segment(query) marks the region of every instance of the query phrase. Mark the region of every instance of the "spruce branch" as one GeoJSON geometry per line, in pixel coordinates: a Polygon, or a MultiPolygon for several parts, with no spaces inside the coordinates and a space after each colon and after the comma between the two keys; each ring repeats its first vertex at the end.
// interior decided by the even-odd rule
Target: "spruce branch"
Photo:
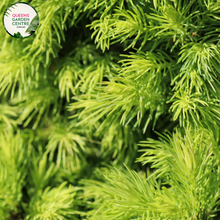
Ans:
{"type": "Polygon", "coordinates": [[[142,42],[139,50],[144,46],[150,36],[149,29],[146,16],[142,9],[139,5],[133,5],[133,11],[129,11],[124,9],[116,9],[114,14],[111,16],[107,16],[102,19],[98,20],[92,22],[91,27],[94,31],[92,37],[96,35],[95,43],[99,43],[96,46],[102,48],[103,52],[107,49],[109,49],[110,41],[112,41],[111,44],[118,42],[122,43],[126,40],[131,41],[127,38],[135,37],[131,42],[125,49],[126,50],[130,48],[135,46],[138,40],[142,42]]]}
{"type": "Polygon", "coordinates": [[[111,24],[114,22],[110,19],[112,17],[109,15],[107,16],[106,16],[102,19],[103,18],[99,18],[102,20],[97,20],[92,22],[91,27],[91,29],[94,29],[94,31],[91,37],[92,39],[96,34],[95,43],[97,43],[97,47],[100,47],[103,52],[107,49],[109,49],[110,41],[109,29],[111,28],[110,25],[111,24]]]}
{"type": "Polygon", "coordinates": [[[79,16],[80,10],[80,6],[76,10],[75,1],[60,1],[59,5],[55,4],[54,1],[36,1],[36,0],[31,3],[36,9],[39,13],[39,27],[36,32],[36,35],[34,39],[29,38],[27,39],[28,45],[23,51],[27,51],[28,55],[32,57],[31,62],[35,60],[39,54],[43,55],[45,58],[43,64],[45,67],[49,65],[51,54],[54,58],[58,56],[58,53],[61,47],[61,41],[65,39],[64,30],[67,29],[66,22],[70,17],[72,12],[76,12],[73,16],[72,22],[70,24],[71,27],[74,23],[75,19],[79,16]]]}
{"type": "Polygon", "coordinates": [[[86,67],[85,68],[82,75],[82,79],[80,87],[81,92],[84,93],[88,94],[88,95],[93,92],[94,88],[95,90],[97,86],[103,82],[104,76],[106,76],[106,74],[111,74],[111,71],[116,71],[120,68],[116,61],[118,57],[117,56],[116,58],[114,53],[108,53],[110,54],[105,54],[103,58],[103,56],[99,57],[96,58],[98,58],[95,62],[91,64],[86,67]]]}
{"type": "Polygon", "coordinates": [[[22,123],[24,127],[28,126],[30,123],[34,121],[33,126],[32,124],[33,129],[36,129],[39,124],[44,123],[44,119],[50,114],[55,115],[61,110],[61,101],[59,98],[59,92],[57,88],[47,83],[49,82],[45,80],[45,82],[42,82],[41,86],[38,88],[32,88],[28,93],[23,95],[22,100],[20,100],[18,96],[13,100],[13,103],[16,103],[23,110],[18,119],[17,120],[18,123],[22,123]],[[53,105],[56,106],[53,110],[54,111],[50,111],[50,107],[53,105]],[[45,84],[49,86],[44,87],[45,84]],[[47,99],[44,98],[47,97],[47,99]]]}
{"type": "Polygon", "coordinates": [[[134,219],[136,220],[141,219],[156,219],[160,220],[168,218],[171,219],[182,219],[176,216],[182,216],[183,210],[178,203],[181,203],[181,199],[173,196],[171,190],[164,187],[161,190],[161,183],[156,181],[157,180],[153,177],[146,179],[146,176],[131,170],[127,168],[127,170],[122,170],[116,169],[105,170],[104,175],[106,179],[104,182],[98,181],[90,181],[82,180],[81,182],[85,185],[84,194],[85,199],[94,198],[95,202],[88,202],[89,206],[95,208],[87,214],[91,220],[100,219],[106,220],[109,219],[120,219],[118,220],[127,219],[125,220],[134,219]]]}
{"type": "Polygon", "coordinates": [[[77,88],[80,84],[81,80],[80,81],[82,74],[82,70],[79,66],[78,63],[73,62],[73,57],[66,57],[63,59],[58,59],[60,60],[56,61],[56,65],[55,67],[56,69],[54,73],[57,76],[54,82],[55,85],[59,84],[59,86],[60,94],[62,98],[65,96],[67,101],[70,102],[70,98],[72,95],[77,93],[77,88]]]}
{"type": "MultiPolygon", "coordinates": [[[[94,17],[99,16],[103,17],[107,15],[109,13],[111,13],[114,8],[118,6],[122,9],[122,8],[126,1],[124,0],[110,0],[112,1],[104,0],[106,1],[98,0],[78,0],[76,3],[76,5],[83,5],[84,7],[84,11],[88,11],[89,14],[96,10],[94,17]]],[[[129,3],[132,1],[128,1],[129,3]]]]}
{"type": "Polygon", "coordinates": [[[151,86],[156,88],[164,82],[168,81],[164,79],[168,74],[168,77],[172,79],[173,78],[172,69],[174,62],[166,53],[160,50],[154,52],[145,52],[147,53],[140,52],[136,54],[137,53],[131,53],[131,55],[121,55],[128,58],[120,61],[122,63],[122,67],[123,67],[120,71],[123,76],[136,81],[145,81],[147,87],[151,86]]]}
{"type": "Polygon", "coordinates": [[[139,46],[139,51],[143,47],[150,36],[149,29],[146,16],[141,7],[138,4],[137,6],[133,5],[133,11],[132,11],[117,9],[113,15],[112,21],[112,25],[108,25],[111,27],[112,26],[113,28],[109,30],[109,35],[110,35],[112,40],[113,40],[112,44],[113,44],[120,41],[120,43],[124,42],[126,40],[131,37],[136,36],[135,37],[130,45],[125,48],[125,50],[126,50],[131,47],[133,48],[138,40],[142,41],[140,48],[139,46]]]}
{"type": "Polygon", "coordinates": [[[57,172],[57,168],[56,168],[54,163],[52,162],[49,164],[48,162],[47,155],[45,152],[42,157],[37,156],[35,151],[32,156],[33,160],[31,164],[31,172],[30,170],[31,177],[30,184],[32,187],[28,190],[29,194],[29,196],[37,196],[42,193],[42,189],[43,191],[48,185],[53,177],[57,172]]]}
{"type": "Polygon", "coordinates": [[[66,182],[64,182],[58,187],[50,189],[50,187],[47,187],[42,193],[40,197],[40,198],[33,199],[30,203],[30,213],[25,219],[41,220],[45,219],[49,219],[56,220],[54,219],[64,220],[68,218],[70,218],[76,220],[78,218],[74,216],[79,212],[73,210],[74,199],[75,193],[76,195],[76,190],[71,186],[67,188],[66,186],[66,182]]]}
{"type": "Polygon", "coordinates": [[[182,71],[184,71],[187,75],[194,68],[196,68],[197,72],[197,74],[201,75],[202,78],[209,83],[214,91],[216,91],[215,88],[219,83],[218,78],[219,73],[220,73],[219,69],[220,55],[218,50],[218,45],[217,45],[210,43],[189,43],[185,45],[182,48],[180,53],[181,55],[178,61],[183,63],[181,70],[182,71]]]}
{"type": "Polygon", "coordinates": [[[115,121],[112,123],[110,122],[103,127],[103,126],[98,129],[95,134],[98,133],[97,137],[98,136],[102,138],[101,141],[101,152],[103,156],[104,157],[111,154],[111,158],[114,159],[114,164],[119,164],[123,162],[128,165],[132,163],[133,159],[135,159],[135,157],[137,149],[137,137],[141,138],[141,135],[138,129],[134,130],[131,125],[127,125],[126,127],[122,126],[119,122],[115,121]]]}
{"type": "Polygon", "coordinates": [[[68,169],[73,171],[82,166],[85,161],[83,156],[83,152],[85,151],[86,144],[84,138],[79,133],[79,129],[72,128],[66,124],[54,124],[50,131],[51,133],[48,138],[49,141],[46,147],[46,153],[48,154],[51,162],[54,158],[55,154],[55,150],[58,149],[58,152],[56,156],[56,162],[58,167],[63,167],[64,169],[68,169]]]}
{"type": "MultiPolygon", "coordinates": [[[[197,71],[195,68],[191,68],[190,72],[188,69],[180,71],[178,75],[174,78],[171,84],[171,85],[175,85],[173,89],[174,91],[185,90],[189,90],[189,92],[190,94],[194,92],[199,93],[204,93],[208,96],[206,97],[210,97],[210,89],[208,85],[206,83],[203,77],[199,75],[197,71]]],[[[211,91],[213,91],[212,88],[211,91]]]]}
{"type": "MultiPolygon", "coordinates": [[[[96,94],[92,93],[89,100],[87,95],[83,95],[74,98],[79,101],[72,103],[68,109],[71,111],[78,109],[84,108],[81,113],[76,115],[81,118],[84,115],[89,113],[90,115],[84,118],[79,124],[88,123],[88,120],[90,125],[95,123],[106,115],[106,119],[102,122],[105,123],[113,118],[110,117],[114,114],[116,118],[113,120],[119,120],[121,124],[125,126],[130,123],[132,119],[136,117],[136,122],[134,127],[139,127],[143,118],[144,114],[148,111],[149,117],[147,121],[143,122],[144,124],[143,132],[145,132],[149,123],[153,118],[154,112],[157,111],[157,116],[154,120],[154,124],[162,111],[163,105],[162,107],[163,99],[162,92],[154,88],[150,88],[146,87],[145,83],[135,82],[132,80],[121,77],[115,77],[112,82],[102,83],[108,86],[102,87],[100,92],[98,94],[98,98],[96,94]]],[[[77,117],[75,115],[72,117],[77,117]]]]}
{"type": "Polygon", "coordinates": [[[27,44],[23,42],[20,43],[20,45],[16,44],[15,40],[13,38],[12,42],[6,42],[5,46],[2,48],[0,56],[0,65],[2,72],[1,71],[0,82],[0,94],[4,94],[6,97],[9,93],[12,99],[14,97],[16,92],[17,92],[17,88],[18,84],[25,89],[27,89],[28,86],[31,80],[33,75],[36,74],[35,76],[38,80],[39,76],[39,65],[38,61],[42,58],[37,59],[32,65],[30,65],[28,56],[21,49],[20,51],[20,47],[25,47],[27,44]]]}
{"type": "MultiPolygon", "coordinates": [[[[171,187],[170,189],[172,193],[176,194],[177,198],[181,198],[181,206],[186,208],[185,212],[180,215],[193,218],[197,216],[201,219],[203,218],[208,219],[215,216],[216,211],[218,210],[219,198],[219,186],[220,182],[218,177],[219,167],[219,152],[213,151],[218,147],[213,131],[204,129],[205,128],[195,129],[190,128],[185,130],[184,135],[178,130],[172,135],[161,135],[160,141],[150,139],[147,141],[143,141],[140,145],[149,149],[140,150],[145,153],[137,161],[141,161],[145,164],[150,162],[152,168],[158,168],[152,175],[157,178],[160,177],[165,181],[165,184],[169,184],[171,187]]],[[[215,132],[219,134],[219,129],[215,132]]]]}
{"type": "Polygon", "coordinates": [[[10,129],[6,129],[0,132],[0,213],[2,214],[0,219],[6,218],[5,219],[9,218],[10,213],[20,213],[20,208],[22,201],[22,190],[25,184],[25,180],[27,173],[28,158],[29,158],[31,150],[31,143],[28,143],[26,139],[22,132],[17,131],[15,134],[14,131],[10,129]]]}
{"type": "Polygon", "coordinates": [[[4,124],[7,128],[11,129],[17,125],[16,120],[17,117],[19,112],[18,108],[13,106],[9,106],[8,104],[4,103],[5,104],[0,104],[0,122],[2,125],[0,126],[4,127],[4,124]]]}
{"type": "Polygon", "coordinates": [[[89,199],[93,198],[94,202],[88,202],[89,207],[95,208],[88,213],[89,219],[147,219],[197,219],[210,219],[215,216],[218,210],[219,200],[219,152],[213,153],[219,147],[214,134],[211,130],[190,128],[183,131],[176,130],[172,135],[162,135],[159,141],[151,139],[147,141],[143,141],[139,144],[147,149],[141,150],[144,154],[138,160],[144,164],[150,163],[152,168],[156,168],[155,172],[149,173],[147,177],[129,169],[125,170],[113,169],[107,169],[102,172],[106,179],[101,178],[100,181],[89,180],[83,180],[84,187],[84,198],[89,199]]]}
{"type": "Polygon", "coordinates": [[[204,126],[210,128],[214,129],[213,128],[212,124],[209,122],[214,121],[219,125],[220,119],[219,99],[214,99],[208,100],[207,98],[203,97],[201,93],[195,93],[189,94],[191,93],[187,92],[181,90],[178,92],[176,92],[169,102],[173,102],[171,108],[170,106],[170,111],[174,112],[173,113],[173,118],[175,121],[178,117],[179,118],[180,126],[185,127],[186,127],[193,123],[194,124],[199,127],[200,126],[204,126]]]}

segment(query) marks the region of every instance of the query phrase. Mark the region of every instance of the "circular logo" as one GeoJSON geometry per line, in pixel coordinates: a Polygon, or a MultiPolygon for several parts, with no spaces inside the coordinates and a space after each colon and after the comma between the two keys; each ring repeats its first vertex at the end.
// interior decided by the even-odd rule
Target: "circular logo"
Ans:
{"type": "Polygon", "coordinates": [[[3,16],[3,22],[5,29],[7,33],[16,38],[23,38],[31,36],[36,30],[39,24],[39,18],[37,12],[33,7],[26,3],[23,3],[19,2],[8,7],[3,16]]]}

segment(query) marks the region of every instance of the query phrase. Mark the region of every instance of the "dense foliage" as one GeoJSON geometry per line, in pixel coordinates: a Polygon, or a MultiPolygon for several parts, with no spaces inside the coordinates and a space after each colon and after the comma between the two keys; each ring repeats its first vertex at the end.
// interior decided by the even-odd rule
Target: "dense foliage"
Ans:
{"type": "MultiPolygon", "coordinates": [[[[39,28],[30,38],[13,38],[6,33],[2,21],[0,25],[0,191],[0,220],[24,219],[29,220],[72,220],[76,219],[101,220],[215,220],[220,219],[220,159],[219,135],[220,117],[220,3],[216,0],[36,0],[22,0],[32,5],[39,13],[39,28]]],[[[2,0],[0,4],[0,13],[2,18],[7,7],[19,1],[11,0],[2,0]]]]}

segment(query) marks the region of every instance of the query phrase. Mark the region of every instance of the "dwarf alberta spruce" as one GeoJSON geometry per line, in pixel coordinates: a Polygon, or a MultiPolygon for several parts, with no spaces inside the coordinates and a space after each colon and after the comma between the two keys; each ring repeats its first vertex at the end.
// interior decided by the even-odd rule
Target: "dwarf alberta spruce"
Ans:
{"type": "MultiPolygon", "coordinates": [[[[39,25],[35,33],[27,38],[20,38],[17,32],[14,38],[7,34],[1,21],[0,42],[0,192],[0,220],[76,220],[197,220],[218,220],[220,216],[220,150],[219,142],[220,108],[220,2],[212,0],[95,0],[23,0],[37,10],[39,17],[39,25]]],[[[2,17],[8,6],[18,1],[4,0],[0,4],[0,13],[2,17]]]]}

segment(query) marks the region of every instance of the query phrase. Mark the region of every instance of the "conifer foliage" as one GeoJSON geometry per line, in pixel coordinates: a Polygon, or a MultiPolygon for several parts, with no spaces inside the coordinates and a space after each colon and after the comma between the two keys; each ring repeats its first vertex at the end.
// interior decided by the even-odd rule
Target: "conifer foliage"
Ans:
{"type": "MultiPolygon", "coordinates": [[[[6,33],[2,21],[0,25],[0,190],[0,220],[81,220],[210,220],[220,219],[220,148],[219,143],[220,105],[220,3],[216,0],[35,0],[22,0],[32,5],[37,11],[39,16],[39,26],[35,33],[27,38],[13,38],[6,33]]],[[[2,0],[0,4],[0,14],[2,18],[7,7],[19,1],[12,0],[2,0]]]]}

